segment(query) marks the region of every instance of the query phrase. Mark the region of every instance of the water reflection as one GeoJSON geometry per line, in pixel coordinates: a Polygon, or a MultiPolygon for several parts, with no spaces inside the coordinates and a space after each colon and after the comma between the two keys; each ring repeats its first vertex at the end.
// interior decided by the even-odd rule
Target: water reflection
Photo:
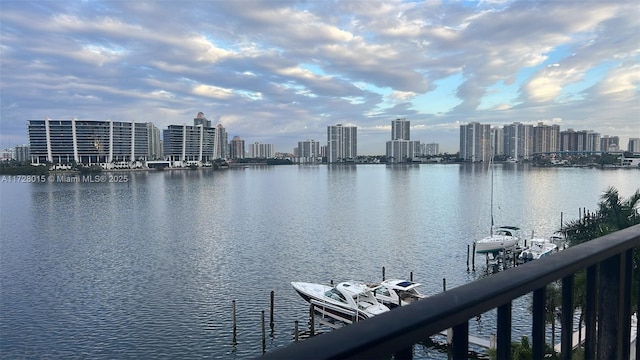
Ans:
{"type": "MultiPolygon", "coordinates": [[[[483,259],[476,258],[476,271],[466,272],[467,246],[489,231],[490,176],[486,165],[369,165],[252,167],[225,171],[160,171],[130,173],[129,183],[77,183],[1,184],[0,291],[0,353],[9,357],[73,357],[79,354],[93,358],[149,357],[160,358],[192,357],[241,358],[260,356],[260,311],[269,309],[269,291],[275,291],[275,327],[269,334],[269,348],[290,344],[295,319],[306,325],[308,306],[291,288],[290,281],[326,282],[345,279],[378,280],[384,265],[387,277],[408,277],[411,271],[427,295],[441,292],[443,278],[450,289],[488,274],[483,259]],[[231,300],[237,300],[238,322],[237,344],[232,343],[231,300]]],[[[549,234],[558,228],[561,211],[565,220],[577,217],[579,207],[594,209],[603,190],[615,185],[625,197],[637,189],[637,172],[584,169],[535,169],[523,165],[495,166],[496,219],[501,223],[519,225],[525,233],[549,234]]],[[[472,332],[485,337],[496,329],[491,311],[470,325],[472,332]]],[[[514,332],[526,331],[528,299],[524,297],[513,305],[521,312],[514,322],[514,332]]],[[[441,353],[427,346],[418,350],[421,358],[440,357],[441,353]]]]}

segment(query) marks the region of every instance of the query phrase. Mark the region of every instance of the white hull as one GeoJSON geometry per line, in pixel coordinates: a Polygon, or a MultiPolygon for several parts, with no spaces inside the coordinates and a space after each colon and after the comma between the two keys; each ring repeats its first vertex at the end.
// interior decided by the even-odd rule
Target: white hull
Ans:
{"type": "Polygon", "coordinates": [[[421,284],[405,280],[395,279],[390,279],[382,282],[383,283],[371,285],[374,289],[373,292],[378,300],[385,305],[391,308],[408,305],[414,302],[427,297],[426,295],[420,293],[417,289],[421,284]]]}
{"type": "Polygon", "coordinates": [[[504,235],[495,235],[493,236],[487,237],[480,240],[475,243],[475,247],[476,253],[493,253],[501,251],[515,247],[518,243],[519,239],[517,237],[504,235]]]}
{"type": "Polygon", "coordinates": [[[520,228],[512,226],[501,226],[496,229],[492,235],[479,240],[474,243],[476,253],[495,253],[515,247],[519,242],[519,236],[516,235],[520,228]]]}
{"type": "Polygon", "coordinates": [[[527,248],[520,253],[519,259],[525,261],[530,261],[539,259],[550,255],[558,251],[558,246],[552,242],[546,239],[531,239],[530,244],[527,248]]]}
{"type": "Polygon", "coordinates": [[[314,305],[315,311],[332,318],[343,322],[350,323],[366,319],[379,314],[389,311],[389,308],[379,303],[373,294],[370,288],[363,284],[355,282],[342,282],[335,286],[330,286],[319,284],[300,282],[292,282],[291,284],[299,295],[306,301],[314,305]]]}

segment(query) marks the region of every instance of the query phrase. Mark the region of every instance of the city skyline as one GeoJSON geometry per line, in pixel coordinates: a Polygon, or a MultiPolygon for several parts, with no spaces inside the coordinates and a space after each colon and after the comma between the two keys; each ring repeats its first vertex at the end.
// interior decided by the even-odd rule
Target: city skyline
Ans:
{"type": "Polygon", "coordinates": [[[440,142],[442,152],[458,152],[459,125],[472,122],[501,126],[515,122],[534,125],[539,122],[620,137],[621,144],[640,136],[640,77],[637,45],[640,41],[637,4],[633,2],[464,2],[452,3],[400,1],[386,2],[250,2],[186,2],[139,3],[104,1],[89,2],[2,1],[0,19],[2,42],[0,97],[0,149],[28,143],[25,120],[46,118],[154,122],[159,128],[185,123],[201,110],[230,130],[229,137],[238,135],[250,142],[273,143],[277,149],[292,149],[302,139],[323,139],[328,124],[352,125],[358,127],[358,154],[383,154],[390,130],[389,119],[410,118],[412,138],[427,143],[440,142]]]}
{"type": "MultiPolygon", "coordinates": [[[[124,160],[159,159],[174,161],[190,161],[207,162],[217,159],[237,159],[247,157],[274,157],[276,153],[291,154],[295,157],[302,157],[304,162],[313,161],[326,148],[328,162],[354,161],[358,154],[357,127],[339,124],[327,126],[327,141],[325,145],[313,140],[301,140],[292,151],[276,151],[274,144],[257,142],[251,143],[249,151],[245,151],[245,140],[236,135],[229,142],[227,131],[221,124],[214,125],[199,111],[192,125],[170,125],[165,129],[160,130],[151,122],[144,123],[105,121],[82,119],[49,119],[28,121],[29,144],[16,146],[15,152],[23,151],[22,147],[32,145],[32,162],[52,162],[54,157],[58,162],[81,161],[82,156],[96,159],[90,161],[111,163],[124,160]],[[148,152],[139,153],[141,148],[148,148],[148,152]],[[117,129],[117,140],[114,139],[114,129],[117,129]]],[[[561,129],[560,125],[548,125],[541,122],[536,125],[529,125],[516,122],[499,127],[473,122],[460,126],[460,157],[473,162],[488,161],[489,154],[504,155],[516,160],[530,159],[533,154],[573,151],[625,151],[638,152],[640,138],[630,138],[625,147],[618,136],[605,135],[589,130],[561,129]]],[[[386,156],[392,162],[406,162],[420,156],[442,154],[439,143],[423,143],[410,139],[410,121],[404,118],[391,120],[391,141],[386,142],[386,156]]]]}

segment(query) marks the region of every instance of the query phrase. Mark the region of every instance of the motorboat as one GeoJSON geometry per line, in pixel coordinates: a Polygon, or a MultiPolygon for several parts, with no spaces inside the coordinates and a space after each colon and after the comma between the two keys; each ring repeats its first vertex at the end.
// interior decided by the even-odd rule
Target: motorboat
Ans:
{"type": "Polygon", "coordinates": [[[514,226],[500,226],[489,236],[481,239],[475,242],[475,252],[482,254],[495,253],[512,248],[518,245],[520,239],[518,234],[519,228],[514,226]]]}
{"type": "Polygon", "coordinates": [[[564,249],[568,246],[566,237],[564,233],[562,232],[556,232],[551,235],[549,239],[552,243],[556,244],[559,249],[564,249]]]}
{"type": "Polygon", "coordinates": [[[420,293],[417,289],[421,284],[407,280],[397,279],[388,279],[390,280],[385,280],[378,284],[371,285],[373,288],[373,292],[378,301],[391,308],[408,305],[414,302],[427,297],[426,295],[420,293]]]}
{"type": "Polygon", "coordinates": [[[347,323],[351,323],[363,320],[385,312],[389,311],[388,307],[380,303],[376,298],[373,291],[376,289],[363,283],[354,281],[341,282],[334,286],[303,282],[292,282],[291,284],[297,293],[306,301],[313,305],[315,311],[334,319],[340,321],[347,323]]]}
{"type": "Polygon", "coordinates": [[[554,253],[558,251],[558,246],[550,240],[541,238],[534,238],[529,240],[528,241],[528,245],[518,256],[519,259],[526,262],[539,259],[545,257],[554,253]]]}

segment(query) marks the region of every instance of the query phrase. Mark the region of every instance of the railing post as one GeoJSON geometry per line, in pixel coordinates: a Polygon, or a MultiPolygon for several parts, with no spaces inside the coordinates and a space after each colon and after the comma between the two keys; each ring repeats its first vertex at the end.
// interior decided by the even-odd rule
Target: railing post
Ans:
{"type": "Polygon", "coordinates": [[[609,359],[617,359],[618,319],[619,315],[620,287],[620,255],[616,255],[600,263],[600,276],[598,310],[598,322],[597,331],[598,337],[597,358],[602,360],[609,359]]]}
{"type": "Polygon", "coordinates": [[[468,357],[468,349],[469,345],[468,340],[469,335],[468,326],[468,321],[461,324],[457,325],[452,328],[453,332],[452,341],[452,359],[455,360],[461,359],[462,360],[466,360],[468,357]]]}
{"type": "Polygon", "coordinates": [[[507,360],[511,360],[511,318],[512,304],[510,302],[497,308],[497,359],[507,360]]]}
{"type": "Polygon", "coordinates": [[[598,268],[598,264],[587,268],[586,274],[586,286],[585,313],[584,317],[585,323],[585,335],[584,360],[591,360],[595,359],[596,349],[596,320],[597,298],[598,268]]]}
{"type": "Polygon", "coordinates": [[[562,285],[561,294],[562,292],[561,309],[561,358],[564,359],[571,360],[572,358],[573,345],[572,341],[573,335],[573,289],[574,279],[573,274],[562,279],[562,285]]]}
{"type": "Polygon", "coordinates": [[[543,359],[545,354],[545,319],[546,315],[545,311],[546,295],[546,286],[543,287],[538,289],[533,292],[533,304],[532,309],[533,313],[532,334],[532,359],[543,359]]]}
{"type": "Polygon", "coordinates": [[[620,350],[619,358],[624,359],[630,359],[631,319],[631,297],[633,257],[633,249],[631,249],[622,254],[621,260],[621,272],[620,283],[622,286],[620,293],[621,299],[620,303],[619,326],[620,335],[618,341],[618,347],[620,350]]]}

